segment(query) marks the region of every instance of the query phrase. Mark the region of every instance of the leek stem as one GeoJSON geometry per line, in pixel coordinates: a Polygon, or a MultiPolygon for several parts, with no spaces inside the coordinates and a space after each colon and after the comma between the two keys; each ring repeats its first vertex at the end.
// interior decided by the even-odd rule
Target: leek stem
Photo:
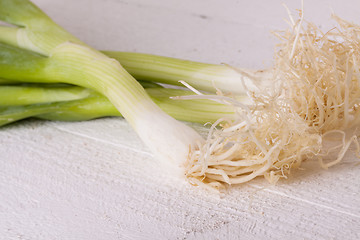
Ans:
{"type": "MultiPolygon", "coordinates": [[[[59,89],[59,96],[63,96],[64,101],[58,102],[51,102],[39,104],[26,105],[6,106],[0,107],[0,126],[2,126],[16,121],[30,117],[35,117],[43,119],[59,121],[83,121],[102,117],[113,116],[122,116],[107,98],[98,93],[93,92],[85,98],[79,93],[79,99],[69,101],[68,95],[65,94],[66,89],[59,89]]],[[[179,101],[170,99],[170,96],[183,96],[193,94],[189,91],[176,89],[154,88],[145,89],[156,104],[169,115],[179,120],[198,123],[214,122],[221,117],[227,116],[230,120],[233,116],[233,109],[232,107],[207,100],[193,100],[179,101]]],[[[28,91],[21,95],[25,98],[33,96],[33,91],[37,92],[40,91],[39,87],[29,87],[28,91]]],[[[9,92],[14,94],[13,99],[19,91],[13,89],[17,87],[12,86],[9,92]]],[[[69,86],[70,94],[74,94],[69,86]]],[[[56,88],[52,91],[56,94],[56,88]]],[[[49,100],[54,99],[50,96],[49,100]]],[[[20,99],[17,104],[21,103],[20,99]]],[[[18,87],[23,89],[26,87],[18,87]]],[[[0,86],[0,93],[2,88],[0,86]]],[[[26,99],[24,102],[27,103],[26,99]]]]}
{"type": "Polygon", "coordinates": [[[92,91],[81,87],[73,86],[56,86],[43,85],[40,87],[37,85],[10,85],[8,86],[0,86],[0,106],[30,105],[33,104],[45,103],[63,101],[68,101],[81,99],[89,96],[92,91]]]}
{"type": "Polygon", "coordinates": [[[17,25],[16,32],[22,38],[7,38],[3,33],[4,28],[0,28],[0,40],[8,44],[35,52],[39,55],[25,53],[25,57],[18,54],[10,56],[0,52],[0,72],[3,71],[3,78],[33,82],[62,82],[77,85],[95,90],[106,96],[130,124],[153,153],[162,159],[170,159],[179,164],[185,161],[191,148],[197,147],[198,143],[203,141],[202,137],[194,130],[164,113],[151,99],[139,83],[115,60],[110,58],[86,45],[57,25],[37,7],[27,0],[0,0],[0,20],[17,25]]]}
{"type": "Polygon", "coordinates": [[[240,69],[236,71],[228,66],[224,65],[209,64],[155,55],[150,54],[112,51],[101,51],[106,55],[120,62],[123,67],[136,79],[151,82],[156,82],[173,85],[182,86],[180,81],[183,80],[196,89],[213,93],[219,89],[225,92],[230,92],[237,95],[246,95],[246,90],[244,85],[250,90],[257,91],[259,87],[264,87],[271,82],[267,80],[272,76],[270,70],[258,70],[240,69]]]}
{"type": "Polygon", "coordinates": [[[112,51],[101,51],[106,55],[119,61],[128,72],[138,80],[151,81],[182,86],[182,84],[178,81],[183,80],[196,89],[211,92],[216,92],[218,88],[222,91],[240,95],[246,95],[246,88],[252,91],[257,91],[259,87],[265,87],[272,74],[270,70],[261,70],[239,69],[236,71],[228,66],[196,62],[192,61],[141,53],[122,52],[112,51]]]}
{"type": "MultiPolygon", "coordinates": [[[[0,126],[22,119],[30,117],[34,117],[51,120],[66,121],[83,121],[101,117],[112,116],[122,116],[108,99],[100,94],[87,89],[85,96],[82,91],[78,91],[79,87],[71,86],[60,88],[45,86],[43,87],[37,86],[0,86],[0,93],[6,90],[8,94],[6,98],[0,94],[0,105],[4,105],[0,109],[0,116],[2,123],[0,120],[0,126]],[[37,93],[45,91],[47,93],[49,89],[53,95],[38,95],[37,93]],[[6,99],[17,104],[12,106],[6,105],[6,99]],[[28,105],[28,99],[37,104],[28,105]],[[54,99],[60,102],[53,102],[54,99]]],[[[229,106],[208,100],[191,100],[181,101],[169,99],[172,96],[180,96],[191,95],[193,92],[177,89],[170,89],[155,87],[157,88],[147,88],[146,90],[156,104],[169,115],[179,120],[200,123],[214,122],[221,117],[227,116],[230,120],[233,116],[233,108],[229,106]]]]}

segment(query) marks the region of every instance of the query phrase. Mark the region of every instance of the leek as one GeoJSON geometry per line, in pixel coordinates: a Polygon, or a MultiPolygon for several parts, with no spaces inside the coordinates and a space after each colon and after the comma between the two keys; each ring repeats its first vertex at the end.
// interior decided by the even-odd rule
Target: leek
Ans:
{"type": "MultiPolygon", "coordinates": [[[[196,89],[213,93],[219,90],[237,95],[244,95],[247,93],[246,88],[251,91],[256,91],[267,86],[270,82],[272,76],[272,72],[269,70],[234,69],[226,65],[221,65],[198,62],[142,53],[111,51],[101,51],[106,55],[111,58],[115,59],[121,63],[125,70],[138,80],[146,82],[155,82],[178,86],[182,86],[181,79],[196,89]]],[[[8,80],[0,79],[0,84],[5,83],[10,83],[15,80],[8,80]]]]}
{"type": "MultiPolygon", "coordinates": [[[[89,96],[95,92],[89,89],[84,88],[77,86],[65,84],[45,84],[23,83],[19,81],[8,81],[4,80],[3,82],[0,82],[0,106],[6,106],[25,105],[65,101],[78,100],[89,96]]],[[[162,86],[155,83],[139,81],[140,84],[145,88],[162,88],[162,86]]]]}
{"type": "MultiPolygon", "coordinates": [[[[0,94],[0,126],[2,126],[29,117],[33,117],[50,120],[65,121],[80,121],[109,116],[122,116],[108,99],[100,94],[88,89],[83,89],[79,92],[80,87],[73,86],[69,86],[61,88],[52,87],[51,90],[52,95],[42,95],[37,93],[45,91],[47,94],[50,86],[0,86],[0,93],[6,90],[9,97],[0,94]],[[16,102],[12,107],[7,100],[8,98],[12,102],[16,102]],[[37,104],[28,105],[28,99],[37,104]],[[88,93],[85,97],[82,91],[88,93]]],[[[157,88],[146,88],[147,92],[155,103],[168,114],[179,120],[200,123],[214,122],[221,117],[228,116],[230,119],[233,115],[233,108],[213,101],[205,100],[197,100],[179,101],[170,99],[171,96],[183,96],[192,94],[192,92],[178,89],[168,89],[156,87],[157,88]]]]}
{"type": "Polygon", "coordinates": [[[115,60],[108,57],[83,43],[55,23],[37,7],[28,0],[0,0],[0,19],[17,27],[0,26],[0,41],[13,47],[1,44],[0,63],[0,71],[5,79],[47,83],[54,82],[62,82],[77,85],[95,90],[107,97],[110,101],[121,113],[134,129],[143,141],[155,155],[162,159],[171,159],[177,163],[182,163],[188,155],[190,149],[195,148],[203,139],[196,131],[166,114],[154,103],[139,83],[115,60]],[[28,50],[25,54],[24,49],[28,50]]]}
{"type": "Polygon", "coordinates": [[[227,65],[218,65],[185,60],[142,53],[121,52],[115,51],[103,51],[104,54],[119,61],[128,72],[138,80],[151,81],[174,85],[181,85],[178,80],[183,80],[196,89],[210,92],[214,92],[218,89],[224,92],[231,93],[237,95],[247,95],[247,90],[254,91],[258,91],[271,83],[272,74],[272,70],[259,70],[243,69],[239,68],[235,70],[227,65]]]}

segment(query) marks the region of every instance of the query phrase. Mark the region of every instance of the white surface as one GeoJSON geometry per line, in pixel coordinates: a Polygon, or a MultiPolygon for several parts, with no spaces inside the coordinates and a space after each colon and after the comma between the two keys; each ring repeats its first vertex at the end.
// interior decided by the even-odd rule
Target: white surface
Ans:
{"type": "MultiPolygon", "coordinates": [[[[360,239],[360,166],[355,156],[348,156],[345,161],[328,170],[323,170],[315,163],[307,163],[304,167],[307,171],[297,171],[292,178],[270,187],[263,179],[257,179],[251,183],[229,189],[227,195],[219,196],[194,187],[162,170],[124,120],[111,118],[79,123],[68,123],[37,121],[27,121],[0,129],[0,239],[325,239],[360,239]]],[[[268,31],[285,27],[283,20],[287,15],[280,1],[273,1],[167,0],[61,0],[36,0],[35,2],[57,22],[86,42],[97,48],[151,53],[216,63],[225,62],[237,66],[257,68],[270,64],[275,40],[268,31]]],[[[347,19],[360,23],[360,3],[356,1],[322,1],[305,1],[305,18],[315,21],[325,29],[332,24],[329,20],[330,8],[347,19]]],[[[287,5],[292,9],[300,8],[300,1],[287,1],[287,5]]]]}

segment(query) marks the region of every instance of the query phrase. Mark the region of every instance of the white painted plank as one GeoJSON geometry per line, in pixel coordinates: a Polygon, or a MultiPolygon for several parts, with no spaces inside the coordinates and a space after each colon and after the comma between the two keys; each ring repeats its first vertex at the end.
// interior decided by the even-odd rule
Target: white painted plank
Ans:
{"type": "MultiPolygon", "coordinates": [[[[274,0],[270,1],[256,0],[251,1],[231,0],[224,1],[214,0],[180,0],[104,0],[100,2],[93,0],[62,1],[36,0],[35,2],[60,24],[84,41],[95,47],[102,49],[115,49],[125,51],[136,51],[215,63],[226,63],[238,66],[253,68],[259,68],[267,66],[271,63],[275,41],[270,32],[276,30],[282,30],[287,26],[284,20],[288,16],[281,3],[285,3],[296,14],[295,9],[301,8],[301,1],[285,0],[274,0]]],[[[307,19],[315,21],[325,29],[334,24],[330,19],[331,9],[335,10],[339,15],[360,23],[360,17],[357,10],[360,6],[360,2],[353,0],[342,1],[338,0],[317,0],[315,1],[305,1],[305,12],[307,19]]]]}
{"type": "MultiPolygon", "coordinates": [[[[356,204],[360,198],[360,183],[359,179],[360,165],[358,159],[352,154],[348,154],[343,162],[327,170],[321,168],[317,162],[309,162],[303,165],[304,170],[294,171],[290,179],[281,181],[275,186],[268,186],[265,180],[254,186],[260,188],[266,187],[265,191],[270,191],[274,193],[296,199],[301,199],[314,205],[321,205],[325,208],[331,209],[346,213],[352,216],[356,216],[360,217],[360,204],[356,204]]],[[[113,118],[108,119],[101,119],[94,121],[79,123],[47,123],[56,129],[92,139],[96,139],[117,146],[120,144],[136,151],[147,151],[144,145],[139,144],[139,140],[133,131],[129,130],[124,134],[120,133],[129,127],[127,123],[113,118]]],[[[197,127],[198,131],[202,128],[197,127]]]]}
{"type": "MultiPolygon", "coordinates": [[[[304,164],[304,171],[295,171],[293,176],[287,181],[283,181],[276,185],[268,187],[268,188],[264,190],[270,192],[291,198],[298,201],[303,201],[313,205],[325,208],[358,218],[360,224],[360,204],[358,204],[360,197],[360,183],[359,178],[360,166],[358,160],[355,156],[351,155],[341,163],[327,170],[320,168],[317,162],[315,162],[304,164]]],[[[253,185],[259,188],[263,188],[262,184],[257,185],[253,185]]]]}
{"type": "Polygon", "coordinates": [[[358,232],[354,231],[358,228],[359,218],[274,193],[266,191],[260,191],[249,185],[232,189],[222,198],[186,184],[182,180],[170,175],[151,157],[104,143],[63,132],[37,122],[31,122],[20,126],[10,127],[0,133],[2,148],[0,153],[3,159],[0,175],[0,207],[3,216],[0,229],[10,238],[20,236],[30,239],[144,239],[151,237],[163,239],[207,239],[211,238],[228,239],[243,236],[250,238],[265,238],[280,239],[291,236],[295,239],[310,239],[315,233],[317,239],[338,238],[344,235],[354,239],[358,236],[358,232]],[[18,149],[19,139],[24,143],[21,148],[22,154],[15,158],[13,152],[5,149],[18,149]]]}

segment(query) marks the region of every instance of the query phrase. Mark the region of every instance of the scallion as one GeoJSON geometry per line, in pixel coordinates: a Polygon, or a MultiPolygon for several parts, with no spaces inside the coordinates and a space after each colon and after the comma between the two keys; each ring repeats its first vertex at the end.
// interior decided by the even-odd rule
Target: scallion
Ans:
{"type": "MultiPolygon", "coordinates": [[[[112,116],[122,116],[107,98],[100,94],[89,89],[85,89],[75,86],[60,87],[49,85],[24,85],[0,86],[0,93],[6,92],[6,95],[0,94],[0,126],[2,126],[29,117],[33,117],[50,120],[67,121],[83,121],[101,117],[112,116]]],[[[185,96],[193,93],[185,90],[156,87],[145,89],[155,103],[168,114],[178,120],[200,123],[212,123],[221,117],[228,116],[230,119],[233,115],[233,108],[229,106],[208,100],[193,100],[181,101],[169,99],[173,96],[185,96]]]]}
{"type": "Polygon", "coordinates": [[[0,55],[0,69],[3,78],[23,81],[48,83],[53,82],[62,82],[77,85],[96,90],[106,96],[121,113],[135,130],[146,145],[161,159],[171,159],[177,164],[181,164],[187,156],[190,148],[195,148],[203,139],[196,131],[166,114],[153,102],[139,83],[115,60],[110,58],[86,45],[56,24],[42,11],[29,1],[25,0],[0,0],[0,19],[17,27],[0,26],[0,41],[13,46],[9,47],[2,44],[0,55]],[[20,48],[30,50],[25,55],[15,48],[20,48]]]}
{"type": "Polygon", "coordinates": [[[141,80],[157,82],[175,85],[181,85],[178,80],[183,80],[193,87],[199,90],[203,90],[209,92],[214,92],[218,89],[227,93],[231,93],[237,95],[246,95],[247,89],[251,91],[258,91],[271,83],[272,74],[272,70],[235,69],[225,65],[221,65],[204,63],[167,57],[141,53],[110,51],[103,51],[104,54],[119,61],[128,72],[137,79],[141,80]]]}

